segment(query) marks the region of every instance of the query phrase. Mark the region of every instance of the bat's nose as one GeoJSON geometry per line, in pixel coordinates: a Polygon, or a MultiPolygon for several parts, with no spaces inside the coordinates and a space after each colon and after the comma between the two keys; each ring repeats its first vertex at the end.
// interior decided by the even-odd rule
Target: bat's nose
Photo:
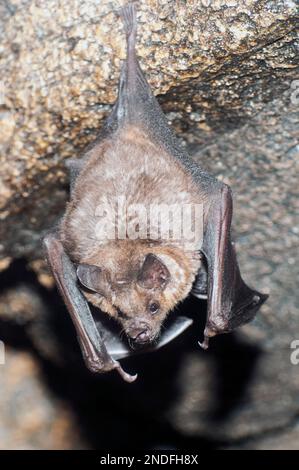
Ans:
{"type": "Polygon", "coordinates": [[[138,327],[133,328],[129,330],[129,335],[134,342],[140,344],[146,343],[150,341],[150,330],[148,326],[143,324],[138,327]]]}
{"type": "Polygon", "coordinates": [[[140,344],[148,342],[150,338],[149,330],[144,330],[140,332],[134,339],[135,342],[140,344]]]}

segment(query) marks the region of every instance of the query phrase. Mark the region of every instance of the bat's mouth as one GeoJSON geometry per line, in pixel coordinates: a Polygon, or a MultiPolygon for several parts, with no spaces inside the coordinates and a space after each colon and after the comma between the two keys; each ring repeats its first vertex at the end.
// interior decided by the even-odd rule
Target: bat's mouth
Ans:
{"type": "Polygon", "coordinates": [[[134,350],[134,346],[145,346],[151,344],[154,340],[156,336],[148,329],[140,329],[139,331],[129,332],[127,334],[130,343],[134,350]]]}

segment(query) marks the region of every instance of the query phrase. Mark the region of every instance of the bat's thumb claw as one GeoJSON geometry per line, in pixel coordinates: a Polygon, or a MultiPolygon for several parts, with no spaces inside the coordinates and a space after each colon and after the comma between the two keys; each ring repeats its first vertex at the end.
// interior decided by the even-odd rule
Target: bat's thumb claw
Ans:
{"type": "Polygon", "coordinates": [[[208,349],[209,345],[209,339],[214,336],[217,335],[217,332],[208,327],[206,327],[204,331],[204,340],[201,344],[201,342],[198,342],[199,346],[203,349],[205,350],[208,349]]]}
{"type": "Polygon", "coordinates": [[[205,336],[204,339],[204,341],[202,342],[198,341],[198,345],[203,349],[205,350],[208,349],[209,345],[209,337],[205,336]]]}
{"type": "Polygon", "coordinates": [[[130,383],[134,382],[137,378],[138,374],[132,375],[131,375],[128,373],[126,373],[118,362],[116,362],[114,367],[121,376],[126,382],[130,383]]]}
{"type": "Polygon", "coordinates": [[[126,377],[127,378],[123,379],[130,383],[134,382],[137,379],[138,375],[139,374],[131,375],[126,373],[126,377]]]}

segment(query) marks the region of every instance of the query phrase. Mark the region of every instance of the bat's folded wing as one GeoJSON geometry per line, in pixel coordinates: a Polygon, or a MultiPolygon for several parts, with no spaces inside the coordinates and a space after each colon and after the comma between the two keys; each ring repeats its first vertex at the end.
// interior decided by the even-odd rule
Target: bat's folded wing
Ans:
{"type": "Polygon", "coordinates": [[[230,233],[232,214],[232,198],[230,188],[223,184],[216,193],[210,196],[210,200],[202,249],[201,250],[205,256],[207,265],[207,299],[208,303],[207,322],[204,333],[205,337],[202,347],[207,349],[209,337],[228,332],[248,322],[254,318],[260,306],[264,303],[268,296],[252,289],[246,285],[241,276],[236,256],[234,247],[231,241],[230,233]]]}

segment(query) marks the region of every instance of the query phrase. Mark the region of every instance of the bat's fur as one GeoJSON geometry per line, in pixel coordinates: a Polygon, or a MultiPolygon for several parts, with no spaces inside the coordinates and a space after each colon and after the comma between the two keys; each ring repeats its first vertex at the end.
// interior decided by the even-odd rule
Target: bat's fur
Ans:
{"type": "Polygon", "coordinates": [[[110,275],[103,293],[85,291],[86,298],[94,305],[121,322],[125,329],[129,329],[133,319],[143,321],[151,328],[151,341],[159,332],[161,324],[169,311],[190,292],[193,282],[201,264],[200,246],[195,250],[186,249],[186,239],[171,240],[131,239],[100,240],[95,235],[99,217],[95,216],[97,207],[101,204],[105,204],[113,211],[120,196],[125,198],[127,204],[142,204],[147,207],[151,204],[197,204],[203,202],[203,197],[193,179],[185,170],[179,161],[174,160],[165,150],[153,143],[141,129],[132,125],[119,131],[113,139],[105,140],[93,149],[86,164],[76,181],[61,227],[60,237],[66,250],[75,263],[99,266],[110,275]],[[137,277],[145,257],[150,253],[156,255],[167,268],[170,274],[169,282],[164,289],[146,289],[138,284],[137,277]],[[158,313],[153,316],[148,311],[148,305],[152,302],[157,302],[161,305],[158,313]]]}

